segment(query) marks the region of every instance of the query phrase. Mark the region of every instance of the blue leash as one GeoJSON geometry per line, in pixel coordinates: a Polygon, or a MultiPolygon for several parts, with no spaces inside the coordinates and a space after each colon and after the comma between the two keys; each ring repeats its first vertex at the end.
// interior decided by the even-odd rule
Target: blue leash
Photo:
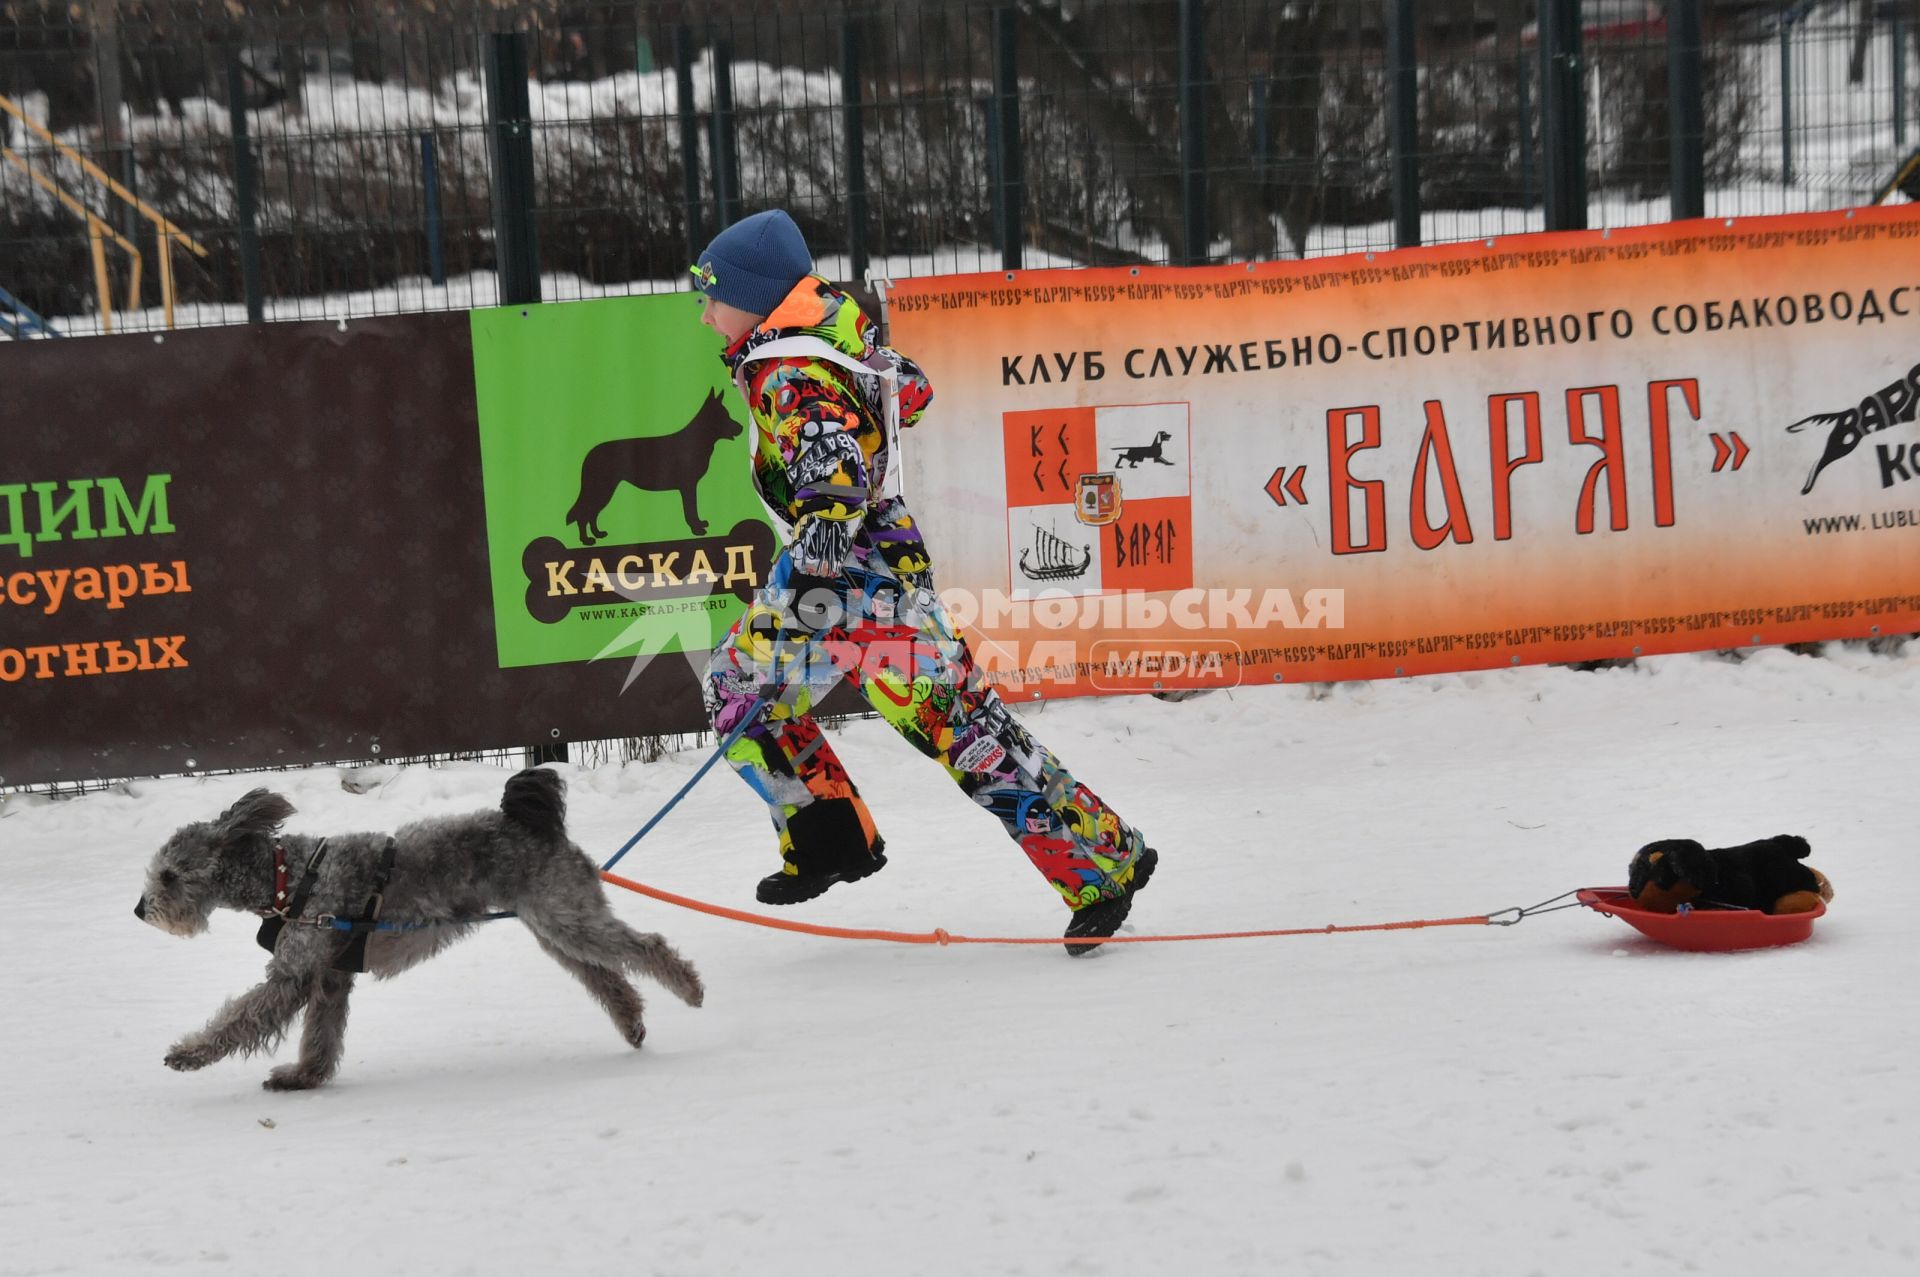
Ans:
{"type": "Polygon", "coordinates": [[[675,795],[648,821],[600,868],[603,873],[610,870],[673,809],[756,720],[768,703],[767,698],[761,697],[756,699],[736,725],[675,795]]]}
{"type": "MultiPolygon", "coordinates": [[[[417,922],[401,922],[382,920],[362,921],[325,916],[311,920],[312,925],[345,933],[368,932],[409,932],[453,925],[466,925],[518,917],[516,911],[498,911],[472,917],[445,921],[417,922]]],[[[305,922],[309,920],[289,919],[290,922],[305,922]]]]}
{"type": "MultiPolygon", "coordinates": [[[[601,866],[601,873],[607,873],[679,803],[736,741],[740,739],[778,695],[778,691],[772,696],[764,694],[757,696],[735,727],[721,740],[715,749],[674,796],[601,866]]],[[[775,633],[773,644],[775,653],[789,637],[783,628],[775,633]]],[[[775,666],[777,672],[778,660],[776,655],[775,666]]]]}

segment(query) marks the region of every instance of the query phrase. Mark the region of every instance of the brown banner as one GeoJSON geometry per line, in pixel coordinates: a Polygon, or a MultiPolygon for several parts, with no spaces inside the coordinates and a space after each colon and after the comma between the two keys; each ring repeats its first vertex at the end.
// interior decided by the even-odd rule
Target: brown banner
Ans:
{"type": "Polygon", "coordinates": [[[678,655],[653,660],[623,692],[629,663],[599,660],[503,669],[496,649],[469,320],[465,313],[0,345],[8,422],[0,449],[0,785],[498,747],[695,729],[706,725],[691,661],[678,655]]]}

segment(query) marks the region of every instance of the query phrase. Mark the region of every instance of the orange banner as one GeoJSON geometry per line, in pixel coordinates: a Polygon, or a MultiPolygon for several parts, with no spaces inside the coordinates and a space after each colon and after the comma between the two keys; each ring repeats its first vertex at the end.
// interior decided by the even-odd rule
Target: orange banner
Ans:
{"type": "Polygon", "coordinates": [[[1373,677],[1920,631],[1920,208],[1904,207],[1520,237],[1308,261],[1212,267],[1013,272],[899,281],[888,292],[892,343],[924,364],[937,390],[934,409],[908,440],[908,494],[933,547],[940,590],[995,680],[1036,695],[1373,677]]]}

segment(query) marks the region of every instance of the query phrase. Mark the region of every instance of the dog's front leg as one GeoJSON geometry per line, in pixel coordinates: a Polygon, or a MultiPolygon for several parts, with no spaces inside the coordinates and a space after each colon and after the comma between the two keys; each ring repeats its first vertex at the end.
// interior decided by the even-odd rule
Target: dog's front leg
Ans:
{"type": "Polygon", "coordinates": [[[181,1039],[168,1051],[163,1063],[178,1071],[198,1070],[235,1053],[249,1053],[272,1046],[284,1032],[289,1021],[308,1000],[308,988],[290,978],[272,976],[244,994],[229,1001],[202,1029],[181,1039]]]}
{"type": "Polygon", "coordinates": [[[163,1063],[178,1071],[194,1071],[236,1053],[250,1053],[271,1047],[281,1036],[294,1015],[307,1003],[323,963],[313,961],[320,955],[315,944],[317,936],[283,934],[278,952],[268,966],[267,977],[261,984],[229,1001],[202,1029],[183,1038],[168,1051],[163,1063]]]}
{"type": "Polygon", "coordinates": [[[324,1084],[336,1072],[342,1052],[349,1000],[354,978],[353,972],[327,970],[313,987],[307,1002],[300,1044],[300,1056],[295,1063],[275,1067],[263,1085],[266,1089],[280,1091],[311,1089],[324,1084]]]}

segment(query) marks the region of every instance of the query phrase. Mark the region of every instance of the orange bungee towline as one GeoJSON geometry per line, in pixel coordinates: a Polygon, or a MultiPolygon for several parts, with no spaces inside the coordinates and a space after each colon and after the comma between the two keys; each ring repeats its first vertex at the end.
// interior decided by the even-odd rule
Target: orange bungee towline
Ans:
{"type": "MultiPolygon", "coordinates": [[[[1059,936],[1035,937],[967,936],[939,928],[925,932],[841,927],[776,918],[684,897],[604,870],[599,874],[605,882],[671,905],[756,926],[823,937],[920,945],[1061,945],[1059,936]]],[[[1159,935],[1121,935],[1075,939],[1078,944],[1147,944],[1409,930],[1456,926],[1510,926],[1535,913],[1553,911],[1544,907],[1564,897],[1558,897],[1527,908],[1513,907],[1486,914],[1362,924],[1329,924],[1315,927],[1263,929],[1159,935]]]]}

